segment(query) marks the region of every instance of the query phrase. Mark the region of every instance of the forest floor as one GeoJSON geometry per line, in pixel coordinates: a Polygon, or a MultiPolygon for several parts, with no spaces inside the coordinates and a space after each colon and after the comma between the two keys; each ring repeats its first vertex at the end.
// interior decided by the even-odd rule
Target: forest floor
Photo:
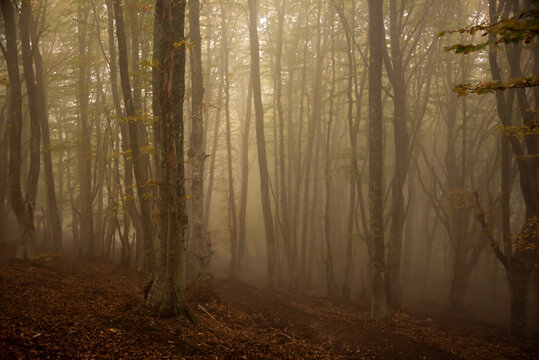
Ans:
{"type": "Polygon", "coordinates": [[[139,274],[104,263],[44,257],[31,261],[20,261],[0,256],[0,359],[57,358],[70,359],[105,358],[113,359],[158,358],[241,359],[290,359],[294,358],[359,359],[538,359],[539,344],[510,337],[501,329],[474,321],[437,314],[401,312],[384,321],[368,320],[368,308],[345,302],[312,297],[289,292],[270,292],[241,283],[222,280],[215,280],[216,295],[209,296],[195,292],[189,295],[189,306],[196,318],[193,324],[182,318],[160,319],[142,305],[144,280],[139,274]]]}

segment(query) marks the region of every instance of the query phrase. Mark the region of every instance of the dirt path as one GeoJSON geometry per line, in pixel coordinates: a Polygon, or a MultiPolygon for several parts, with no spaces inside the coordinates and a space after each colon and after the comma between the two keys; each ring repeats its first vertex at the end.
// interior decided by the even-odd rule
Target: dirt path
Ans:
{"type": "Polygon", "coordinates": [[[537,344],[520,342],[496,330],[473,322],[440,318],[429,319],[420,315],[398,314],[392,319],[382,322],[368,321],[367,310],[356,305],[287,293],[272,293],[243,284],[226,281],[216,281],[216,295],[210,298],[191,293],[189,305],[197,319],[197,323],[190,323],[183,319],[160,319],[142,305],[143,278],[134,272],[118,269],[110,264],[43,259],[31,262],[22,262],[0,258],[0,359],[33,359],[37,358],[70,359],[102,358],[117,359],[164,359],[168,358],[209,359],[337,359],[504,359],[511,358],[532,359],[539,351],[537,344]]]}

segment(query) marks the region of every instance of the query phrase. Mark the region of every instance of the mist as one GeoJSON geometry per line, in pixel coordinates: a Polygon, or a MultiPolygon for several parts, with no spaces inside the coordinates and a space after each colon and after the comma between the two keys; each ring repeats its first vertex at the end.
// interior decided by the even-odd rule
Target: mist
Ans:
{"type": "Polygon", "coordinates": [[[539,104],[539,9],[536,1],[361,0],[141,0],[1,1],[0,31],[0,300],[9,315],[0,321],[11,330],[0,331],[1,353],[8,357],[95,357],[350,358],[534,358],[539,330],[539,143],[537,108],[539,104]],[[87,303],[124,311],[124,321],[97,311],[83,331],[104,328],[92,341],[99,343],[115,329],[114,351],[69,345],[70,332],[53,334],[45,320],[26,321],[26,313],[59,312],[58,308],[42,309],[43,291],[64,283],[60,274],[74,276],[77,284],[52,294],[54,305],[69,301],[75,311],[87,314],[87,303]],[[165,339],[181,325],[183,346],[145,340],[135,349],[126,340],[149,334],[165,339]],[[417,332],[432,333],[435,340],[417,339],[417,332]],[[227,346],[215,344],[210,335],[217,334],[227,346]],[[25,339],[21,334],[39,331],[39,337],[25,339]],[[179,319],[180,325],[170,325],[169,318],[179,319]],[[145,331],[125,321],[146,326],[145,331]]]}

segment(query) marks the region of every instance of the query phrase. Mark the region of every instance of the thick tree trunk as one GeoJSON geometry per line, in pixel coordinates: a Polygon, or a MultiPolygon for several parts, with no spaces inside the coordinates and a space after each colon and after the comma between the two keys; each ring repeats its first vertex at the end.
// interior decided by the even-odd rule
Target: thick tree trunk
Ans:
{"type": "Polygon", "coordinates": [[[385,290],[385,255],[382,192],[383,147],[382,140],[382,108],[381,89],[384,35],[383,18],[383,0],[369,0],[369,45],[370,53],[369,76],[369,194],[371,239],[373,248],[371,256],[371,318],[380,319],[388,316],[387,302],[385,290]]]}
{"type": "MultiPolygon", "coordinates": [[[[40,100],[34,74],[32,50],[30,43],[31,5],[27,3],[22,3],[19,21],[21,38],[22,57],[24,72],[24,77],[27,91],[30,116],[30,164],[26,182],[26,186],[24,202],[20,203],[22,199],[22,193],[16,194],[12,193],[12,203],[17,203],[17,208],[24,207],[22,211],[14,209],[17,215],[22,232],[21,239],[17,253],[17,257],[26,258],[32,255],[35,239],[34,214],[35,210],[40,164],[40,122],[45,110],[41,107],[45,101],[40,100]],[[20,198],[13,198],[20,194],[20,198]],[[18,212],[23,216],[19,218],[18,212]]],[[[4,17],[6,24],[6,37],[8,41],[17,39],[8,34],[8,29],[12,20],[11,4],[7,4],[5,10],[4,17]],[[11,12],[11,16],[6,17],[11,12]]],[[[19,95],[11,93],[11,100],[19,99],[21,102],[12,102],[11,106],[20,107],[23,100],[20,95],[20,80],[13,85],[19,88],[15,90],[19,95]]],[[[19,126],[15,131],[19,133],[11,135],[17,137],[20,149],[20,129],[22,129],[22,117],[18,117],[21,121],[17,124],[12,123],[13,128],[19,126]]],[[[13,59],[8,59],[8,69],[11,81],[10,63],[14,63],[13,59]]],[[[20,174],[20,156],[17,164],[12,164],[19,167],[18,173],[20,174]]],[[[15,43],[15,56],[17,56],[16,45],[15,43]]],[[[8,48],[8,58],[11,55],[8,48]]],[[[11,31],[15,31],[14,27],[11,31]]]]}
{"type": "Polygon", "coordinates": [[[512,332],[518,335],[524,335],[526,330],[527,324],[528,286],[529,276],[530,272],[525,268],[524,264],[514,260],[512,260],[508,270],[509,270],[507,276],[509,284],[510,306],[510,327],[512,332]]]}
{"type": "Polygon", "coordinates": [[[22,105],[21,82],[19,67],[16,26],[13,7],[11,1],[0,1],[4,22],[7,54],[6,59],[9,81],[9,106],[7,116],[9,139],[8,177],[10,202],[18,221],[21,235],[18,257],[29,257],[33,243],[33,225],[31,229],[25,229],[25,220],[28,209],[24,201],[20,183],[21,173],[21,160],[22,105]]]}
{"type": "Polygon", "coordinates": [[[186,305],[185,286],[185,230],[187,222],[187,215],[185,203],[184,179],[183,106],[185,91],[185,39],[184,35],[185,15],[185,1],[157,0],[155,10],[155,18],[156,24],[154,33],[155,51],[154,56],[160,66],[154,68],[154,86],[161,89],[157,100],[161,103],[155,109],[159,110],[157,123],[155,129],[159,131],[156,136],[160,162],[159,197],[159,208],[158,255],[155,279],[148,291],[146,304],[155,310],[163,317],[169,317],[178,314],[189,315],[186,305]],[[181,46],[174,46],[175,42],[181,46]]]}

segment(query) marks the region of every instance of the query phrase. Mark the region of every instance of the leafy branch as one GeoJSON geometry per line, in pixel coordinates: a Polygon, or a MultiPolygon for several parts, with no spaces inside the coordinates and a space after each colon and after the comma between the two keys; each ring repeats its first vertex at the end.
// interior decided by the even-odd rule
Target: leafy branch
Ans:
{"type": "Polygon", "coordinates": [[[539,11],[533,10],[524,12],[517,16],[501,20],[493,24],[484,23],[454,30],[446,30],[439,33],[437,37],[442,37],[448,34],[452,34],[456,33],[473,35],[480,32],[482,37],[493,35],[495,39],[476,44],[457,44],[443,48],[447,51],[453,51],[458,54],[460,53],[465,54],[476,51],[480,51],[491,45],[514,43],[523,42],[528,45],[539,33],[539,11]]]}
{"type": "Polygon", "coordinates": [[[501,81],[484,81],[474,85],[470,83],[456,85],[453,90],[455,92],[460,96],[465,96],[469,94],[477,94],[479,95],[504,91],[510,89],[527,88],[539,86],[539,73],[538,75],[526,76],[521,78],[508,80],[503,82],[501,81]]]}

